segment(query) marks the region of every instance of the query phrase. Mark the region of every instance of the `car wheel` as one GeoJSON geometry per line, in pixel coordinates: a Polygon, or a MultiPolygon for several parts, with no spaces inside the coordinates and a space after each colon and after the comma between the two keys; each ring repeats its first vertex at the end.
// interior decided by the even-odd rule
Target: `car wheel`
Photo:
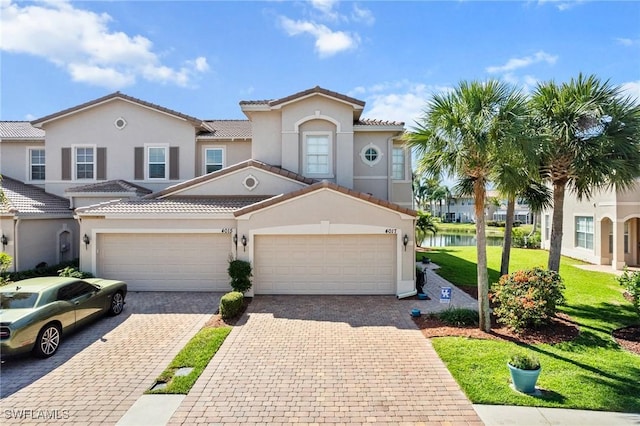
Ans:
{"type": "Polygon", "coordinates": [[[54,355],[60,345],[61,335],[60,327],[55,324],[48,324],[42,329],[38,335],[34,349],[35,355],[41,358],[46,358],[54,355]]]}
{"type": "Polygon", "coordinates": [[[109,312],[110,315],[118,315],[123,311],[124,305],[124,298],[123,293],[119,291],[112,295],[112,297],[109,312]]]}

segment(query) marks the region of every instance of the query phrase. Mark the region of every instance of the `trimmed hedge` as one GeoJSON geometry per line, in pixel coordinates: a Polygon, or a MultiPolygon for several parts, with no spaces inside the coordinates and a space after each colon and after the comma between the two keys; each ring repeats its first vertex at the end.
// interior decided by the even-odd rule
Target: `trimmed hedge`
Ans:
{"type": "Polygon", "coordinates": [[[235,259],[229,259],[228,273],[230,278],[230,286],[234,291],[243,293],[249,290],[252,285],[251,281],[252,273],[252,269],[251,264],[247,261],[235,259]]]}
{"type": "Polygon", "coordinates": [[[223,319],[228,319],[233,318],[239,315],[242,309],[244,301],[243,293],[234,291],[224,294],[220,300],[219,308],[219,312],[223,319]]]}
{"type": "MultiPolygon", "coordinates": [[[[77,270],[79,263],[79,259],[74,259],[76,260],[61,263],[54,265],[22,271],[5,273],[4,275],[9,281],[13,282],[30,278],[50,276],[59,276],[61,270],[69,271],[68,267],[77,270]]],[[[88,278],[93,276],[89,273],[82,272],[82,278],[88,278]]]]}

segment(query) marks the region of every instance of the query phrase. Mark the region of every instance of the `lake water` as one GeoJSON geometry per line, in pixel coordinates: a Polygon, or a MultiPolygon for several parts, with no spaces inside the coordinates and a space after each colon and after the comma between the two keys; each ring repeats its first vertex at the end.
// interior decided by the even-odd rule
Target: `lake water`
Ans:
{"type": "MultiPolygon", "coordinates": [[[[445,233],[437,233],[435,236],[431,234],[426,237],[421,247],[437,247],[460,246],[476,246],[476,238],[475,234],[445,233]]],[[[503,242],[503,237],[487,236],[487,246],[502,246],[503,242]]]]}

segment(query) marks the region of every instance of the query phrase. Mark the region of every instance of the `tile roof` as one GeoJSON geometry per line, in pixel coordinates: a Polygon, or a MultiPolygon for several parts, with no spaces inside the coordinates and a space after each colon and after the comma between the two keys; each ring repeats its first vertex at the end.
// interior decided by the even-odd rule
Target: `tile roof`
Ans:
{"type": "Polygon", "coordinates": [[[141,186],[122,180],[109,180],[111,181],[106,181],[68,188],[64,191],[68,193],[134,193],[140,197],[151,193],[152,191],[141,186]]]}
{"type": "Polygon", "coordinates": [[[159,198],[164,197],[190,187],[194,185],[202,183],[248,167],[253,167],[283,176],[287,178],[301,182],[309,185],[317,182],[317,180],[306,177],[279,167],[269,165],[265,163],[255,160],[248,160],[214,172],[210,173],[169,187],[163,190],[145,196],[145,198],[159,198]]]}
{"type": "Polygon", "coordinates": [[[87,108],[115,99],[122,99],[162,112],[184,119],[190,122],[196,127],[200,127],[204,125],[203,121],[199,119],[146,101],[130,96],[123,94],[118,91],[99,98],[46,116],[32,121],[31,124],[37,126],[49,121],[62,117],[87,108]]]}
{"type": "Polygon", "coordinates": [[[33,127],[29,121],[0,121],[0,139],[44,139],[45,134],[44,130],[33,127]]]}
{"type": "Polygon", "coordinates": [[[205,215],[225,213],[232,213],[237,210],[259,202],[272,196],[253,196],[249,197],[231,196],[220,196],[222,197],[199,198],[157,199],[142,199],[134,200],[114,201],[83,207],[76,209],[77,215],[138,214],[144,214],[161,216],[164,215],[205,215]]]}
{"type": "Polygon", "coordinates": [[[288,96],[283,98],[271,100],[241,101],[240,100],[240,105],[263,105],[274,106],[291,101],[295,99],[307,96],[315,93],[322,94],[364,107],[365,102],[339,93],[322,88],[319,86],[315,86],[314,88],[308,89],[288,96]]]}
{"type": "Polygon", "coordinates": [[[386,120],[370,119],[364,118],[366,119],[361,119],[354,122],[354,125],[371,126],[404,126],[405,122],[390,121],[386,120]]]}
{"type": "Polygon", "coordinates": [[[414,210],[402,207],[396,204],[375,197],[369,194],[362,193],[327,181],[321,181],[302,189],[271,198],[235,211],[234,214],[236,217],[262,209],[318,190],[325,189],[330,189],[380,206],[412,216],[418,215],[414,210]]]}
{"type": "Polygon", "coordinates": [[[248,139],[252,137],[252,131],[251,122],[248,120],[206,120],[205,122],[208,127],[213,130],[209,132],[204,131],[198,134],[196,138],[203,139],[233,139],[235,138],[248,139]]]}
{"type": "Polygon", "coordinates": [[[0,214],[11,214],[19,216],[66,216],[73,217],[73,212],[69,206],[69,200],[47,193],[42,189],[36,186],[23,183],[3,175],[3,179],[0,183],[6,199],[6,203],[0,203],[0,214]]]}

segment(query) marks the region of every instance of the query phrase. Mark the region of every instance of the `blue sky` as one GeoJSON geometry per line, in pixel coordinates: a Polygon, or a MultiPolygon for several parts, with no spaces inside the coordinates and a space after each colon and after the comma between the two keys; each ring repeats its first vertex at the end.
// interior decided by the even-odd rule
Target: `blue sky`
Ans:
{"type": "Polygon", "coordinates": [[[409,1],[227,1],[105,1],[69,2],[58,0],[30,2],[0,0],[1,120],[31,120],[118,91],[203,119],[244,119],[238,101],[280,98],[317,85],[367,101],[364,117],[403,121],[412,126],[431,93],[449,89],[463,79],[501,78],[530,92],[540,80],[566,81],[580,72],[593,73],[623,87],[627,94],[640,98],[640,2],[542,1],[409,1]]]}

